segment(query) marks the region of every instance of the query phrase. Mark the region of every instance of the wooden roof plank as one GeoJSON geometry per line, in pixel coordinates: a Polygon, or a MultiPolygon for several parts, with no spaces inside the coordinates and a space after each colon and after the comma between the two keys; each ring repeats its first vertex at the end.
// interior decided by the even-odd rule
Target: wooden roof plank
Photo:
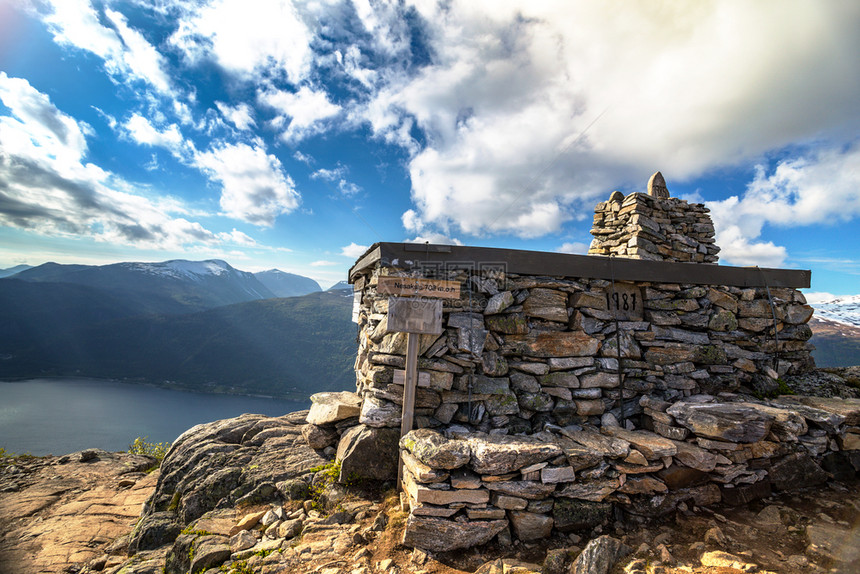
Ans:
{"type": "Polygon", "coordinates": [[[366,252],[349,271],[349,280],[352,284],[362,272],[380,262],[397,267],[411,268],[416,263],[450,264],[455,263],[472,263],[477,271],[484,265],[503,265],[507,272],[525,275],[601,279],[622,281],[711,285],[724,285],[740,287],[774,287],[809,288],[811,283],[811,271],[748,267],[734,267],[711,264],[640,260],[617,257],[594,256],[480,247],[403,243],[377,243],[366,252]]]}

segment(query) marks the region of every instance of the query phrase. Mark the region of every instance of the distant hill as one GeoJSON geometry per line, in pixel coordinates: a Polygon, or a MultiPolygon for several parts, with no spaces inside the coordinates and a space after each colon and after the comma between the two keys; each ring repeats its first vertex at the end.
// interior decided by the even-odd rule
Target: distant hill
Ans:
{"type": "Polygon", "coordinates": [[[809,323],[814,335],[810,341],[816,347],[813,356],[818,367],[844,367],[860,365],[860,328],[845,323],[813,317],[809,323]]]}
{"type": "Polygon", "coordinates": [[[0,269],[0,278],[8,277],[16,274],[20,272],[32,268],[28,265],[18,265],[13,267],[5,269],[0,269]]]}
{"type": "Polygon", "coordinates": [[[353,290],[353,286],[344,280],[337,283],[331,286],[327,291],[338,291],[349,290],[351,293],[353,290]]]}
{"type": "Polygon", "coordinates": [[[254,276],[277,297],[289,297],[300,296],[321,291],[321,287],[315,280],[299,275],[284,272],[276,269],[255,273],[254,276]]]}
{"type": "Polygon", "coordinates": [[[276,295],[261,283],[253,274],[237,270],[224,261],[214,260],[196,262],[181,260],[174,260],[160,263],[122,263],[100,266],[68,265],[48,263],[17,273],[14,279],[31,282],[76,284],[92,287],[111,294],[141,313],[183,313],[199,311],[225,305],[254,300],[272,298],[276,295]]]}
{"type": "Polygon", "coordinates": [[[860,365],[860,295],[847,296],[811,304],[814,308],[814,314],[809,324],[813,332],[811,342],[817,349],[812,353],[818,367],[843,367],[860,365]]]}
{"type": "Polygon", "coordinates": [[[129,316],[127,306],[98,290],[78,285],[66,285],[64,291],[51,284],[31,285],[9,280],[0,282],[0,370],[0,378],[55,376],[83,376],[138,380],[155,383],[170,383],[197,390],[262,394],[303,399],[316,392],[354,388],[353,366],[357,328],[351,321],[351,301],[336,294],[319,292],[296,298],[277,298],[246,302],[195,313],[129,316]],[[42,311],[32,304],[16,307],[17,303],[27,303],[27,291],[32,289],[31,299],[47,303],[42,311]],[[63,299],[69,309],[63,313],[63,299]],[[5,295],[16,292],[11,299],[5,295]]]}

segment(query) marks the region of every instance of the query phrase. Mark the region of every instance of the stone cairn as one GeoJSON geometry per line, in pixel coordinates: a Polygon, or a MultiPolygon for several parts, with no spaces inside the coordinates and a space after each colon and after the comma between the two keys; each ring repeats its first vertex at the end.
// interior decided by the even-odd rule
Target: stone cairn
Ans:
{"type": "Polygon", "coordinates": [[[588,251],[588,255],[613,255],[646,260],[663,260],[705,263],[717,263],[719,250],[715,244],[714,235],[715,231],[707,209],[701,204],[691,204],[683,200],[670,197],[664,178],[660,172],[656,172],[648,181],[647,194],[633,193],[625,197],[618,191],[613,192],[608,201],[596,205],[592,232],[594,238],[588,251]]]}
{"type": "MultiPolygon", "coordinates": [[[[610,521],[615,506],[634,516],[651,516],[673,510],[681,503],[704,506],[722,501],[743,502],[777,489],[819,482],[835,471],[853,474],[860,466],[860,402],[809,399],[752,401],[749,393],[768,395],[777,389],[777,377],[807,373],[814,367],[809,343],[812,309],[797,289],[616,281],[584,277],[540,276],[504,272],[481,276],[458,267],[435,269],[434,277],[462,283],[461,299],[444,301],[442,335],[420,335],[414,430],[399,441],[407,334],[388,330],[388,296],[376,290],[382,276],[423,277],[419,261],[378,261],[362,271],[357,312],[359,335],[356,394],[317,394],[303,432],[314,447],[338,454],[342,479],[368,472],[373,479],[389,476],[399,448],[404,462],[404,485],[410,511],[404,543],[435,552],[483,544],[493,538],[534,540],[552,533],[589,528],[610,521]],[[622,299],[638,312],[620,313],[622,299]]],[[[705,209],[669,197],[659,172],[649,183],[651,195],[639,194],[597,205],[598,215],[610,208],[615,221],[630,221],[626,246],[646,229],[662,235],[660,252],[666,259],[716,262],[712,225],[705,209]],[[683,233],[669,233],[667,220],[683,233]],[[695,247],[686,242],[694,233],[695,247]]],[[[624,257],[644,256],[627,250],[624,257]]]]}

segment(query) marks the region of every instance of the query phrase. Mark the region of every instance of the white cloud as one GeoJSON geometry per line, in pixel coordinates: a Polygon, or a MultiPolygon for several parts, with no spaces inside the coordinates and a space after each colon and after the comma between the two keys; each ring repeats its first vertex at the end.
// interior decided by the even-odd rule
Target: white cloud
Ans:
{"type": "Polygon", "coordinates": [[[432,244],[455,245],[464,245],[459,239],[450,237],[441,233],[430,232],[430,233],[419,235],[409,239],[403,240],[408,243],[418,243],[423,244],[427,243],[432,244]]]}
{"type": "Polygon", "coordinates": [[[0,99],[12,114],[0,117],[0,179],[3,189],[0,199],[0,225],[24,229],[43,236],[84,237],[99,242],[162,250],[175,250],[197,245],[217,245],[222,239],[199,223],[172,214],[191,214],[178,200],[166,197],[155,201],[135,193],[132,185],[86,160],[88,126],[57,109],[46,95],[34,89],[26,80],[10,77],[0,71],[0,99]]]}
{"type": "Polygon", "coordinates": [[[781,265],[788,255],[786,249],[771,242],[758,241],[765,225],[784,226],[803,226],[815,224],[832,224],[848,221],[860,215],[860,142],[848,148],[823,148],[804,156],[783,160],[768,174],[763,166],[758,166],[755,178],[748,185],[743,197],[733,196],[721,201],[707,202],[716,228],[716,242],[721,248],[720,260],[741,265],[781,265]]]}
{"type": "MultiPolygon", "coordinates": [[[[487,2],[456,0],[444,4],[420,2],[413,5],[425,25],[421,38],[427,42],[430,64],[401,72],[389,70],[368,105],[351,111],[351,118],[363,118],[378,135],[414,151],[409,163],[415,214],[442,232],[455,227],[469,234],[512,233],[526,237],[557,231],[563,222],[580,212],[590,212],[594,200],[618,184],[642,186],[654,169],[670,170],[679,182],[716,167],[732,165],[805,139],[833,137],[838,143],[854,137],[860,125],[855,103],[860,99],[860,85],[855,81],[860,49],[860,6],[850,3],[764,2],[748,3],[707,2],[664,4],[613,2],[487,2]],[[418,150],[406,129],[414,121],[424,137],[418,150]]],[[[359,13],[367,28],[376,30],[381,11],[370,14],[363,3],[359,13]]]]}
{"type": "Polygon", "coordinates": [[[321,169],[317,170],[311,174],[311,179],[318,179],[336,184],[339,191],[347,196],[352,196],[362,191],[362,188],[356,184],[347,180],[345,177],[349,170],[344,166],[339,166],[335,169],[321,169]]]}
{"type": "Polygon", "coordinates": [[[317,261],[311,262],[309,265],[313,267],[317,267],[332,266],[341,265],[341,263],[324,260],[319,260],[317,261]]]}
{"type": "Polygon", "coordinates": [[[121,13],[108,9],[105,13],[110,22],[115,26],[125,48],[123,52],[123,60],[132,75],[139,79],[143,79],[149,82],[160,92],[164,93],[170,90],[170,80],[164,71],[165,63],[162,56],[144,37],[140,32],[129,27],[126,18],[121,13]]]}
{"type": "Polygon", "coordinates": [[[178,29],[170,39],[171,43],[180,49],[189,61],[194,62],[204,58],[213,60],[226,70],[244,79],[252,79],[261,72],[272,74],[283,73],[289,82],[299,84],[309,71],[312,55],[310,47],[312,36],[291,2],[275,0],[256,0],[250,4],[243,0],[213,0],[200,6],[195,3],[189,5],[178,21],[178,29]]]}
{"type": "Polygon", "coordinates": [[[58,110],[46,95],[34,89],[26,79],[10,77],[4,72],[0,71],[0,100],[11,110],[14,117],[6,116],[0,117],[0,125],[4,128],[0,135],[3,139],[2,151],[10,155],[26,156],[33,161],[48,161],[54,157],[53,163],[64,166],[64,170],[69,170],[83,159],[87,151],[85,134],[90,128],[58,110]]]}
{"type": "Polygon", "coordinates": [[[243,143],[235,144],[222,143],[203,153],[198,153],[194,159],[195,165],[220,182],[222,187],[220,205],[227,216],[243,220],[256,225],[271,226],[279,215],[291,212],[299,206],[300,197],[291,178],[283,172],[282,164],[278,158],[266,152],[262,143],[258,141],[253,147],[243,143]]]}
{"type": "Polygon", "coordinates": [[[105,9],[105,17],[115,28],[104,27],[99,20],[99,16],[89,0],[50,0],[51,12],[44,19],[58,44],[67,45],[90,52],[104,60],[107,71],[125,81],[129,80],[146,82],[162,93],[167,94],[172,87],[165,69],[164,57],[137,31],[129,27],[125,16],[115,10],[105,9]]]}
{"type": "Polygon", "coordinates": [[[258,245],[254,239],[246,234],[234,228],[230,233],[224,232],[217,234],[220,240],[225,243],[230,243],[246,247],[254,247],[258,245]]]}
{"type": "Polygon", "coordinates": [[[135,112],[125,123],[123,126],[130,138],[139,144],[152,146],[163,147],[169,150],[178,157],[182,157],[184,145],[184,140],[177,125],[173,124],[162,130],[158,130],[148,119],[135,112]]]}
{"type": "Polygon", "coordinates": [[[257,126],[253,116],[253,111],[248,104],[242,103],[234,107],[232,107],[222,102],[216,102],[216,106],[223,116],[238,129],[244,131],[257,126]]]}
{"type": "Polygon", "coordinates": [[[289,143],[299,141],[322,130],[324,126],[321,122],[338,114],[341,107],[330,102],[325,92],[314,91],[304,86],[294,93],[275,89],[263,90],[258,96],[259,102],[274,109],[282,114],[274,121],[275,125],[287,124],[286,128],[282,134],[282,138],[289,143]]]}
{"type": "Polygon", "coordinates": [[[587,254],[590,245],[586,243],[580,242],[567,242],[558,247],[555,251],[559,253],[574,254],[587,254]]]}
{"type": "Polygon", "coordinates": [[[341,249],[341,255],[352,259],[356,259],[364,254],[368,250],[369,246],[357,244],[353,242],[346,246],[341,249]]]}
{"type": "Polygon", "coordinates": [[[307,154],[302,153],[302,152],[297,150],[293,155],[294,159],[303,163],[309,166],[315,162],[314,158],[307,154]]]}

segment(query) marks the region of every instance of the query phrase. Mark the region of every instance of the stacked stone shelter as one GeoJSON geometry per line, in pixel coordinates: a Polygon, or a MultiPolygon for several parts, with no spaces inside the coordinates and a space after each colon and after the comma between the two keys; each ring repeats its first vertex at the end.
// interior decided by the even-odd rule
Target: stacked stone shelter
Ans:
{"type": "MultiPolygon", "coordinates": [[[[771,464],[795,469],[829,454],[857,446],[858,421],[810,405],[801,406],[809,417],[779,411],[784,405],[753,405],[738,398],[739,389],[765,397],[777,390],[779,377],[813,370],[808,322],[813,312],[798,289],[810,286],[810,271],[719,266],[708,209],[670,196],[659,172],[649,182],[648,193],[614,194],[596,208],[590,256],[457,246],[384,243],[373,245],[349,272],[355,291],[354,317],[359,326],[355,395],[337,402],[343,414],[326,417],[331,397],[315,396],[306,433],[318,448],[336,444],[343,475],[360,474],[368,459],[381,459],[361,444],[378,444],[397,451],[404,393],[407,334],[389,328],[390,295],[379,287],[387,277],[445,280],[459,286],[459,297],[442,299],[442,333],[420,335],[414,430],[400,442],[405,466],[403,486],[409,497],[411,513],[406,542],[433,550],[450,549],[451,539],[467,547],[506,533],[528,540],[594,522],[582,516],[606,517],[608,503],[647,508],[638,498],[696,486],[699,505],[723,498],[769,481],[771,464]]],[[[785,471],[773,480],[786,484],[785,471]]]]}

